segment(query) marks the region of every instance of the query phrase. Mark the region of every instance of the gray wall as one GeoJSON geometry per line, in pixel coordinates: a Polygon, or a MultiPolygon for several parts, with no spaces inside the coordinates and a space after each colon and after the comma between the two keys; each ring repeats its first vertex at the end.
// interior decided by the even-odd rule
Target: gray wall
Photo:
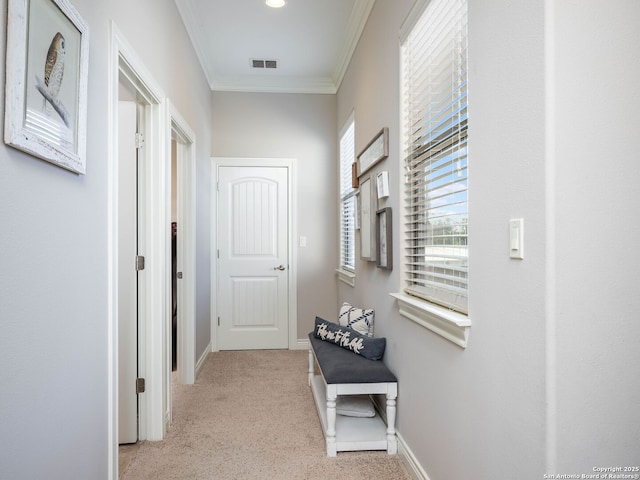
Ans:
{"type": "Polygon", "coordinates": [[[378,0],[338,95],[338,125],[355,109],[356,151],[360,151],[382,126],[390,127],[390,157],[373,169],[390,171],[391,197],[380,205],[394,208],[394,271],[378,271],[373,264],[358,260],[356,288],[339,284],[338,300],[376,308],[376,334],[388,337],[386,361],[399,377],[398,431],[432,480],[510,478],[539,479],[546,473],[593,473],[592,467],[637,464],[640,387],[636,381],[640,362],[638,310],[639,252],[628,244],[640,233],[632,209],[638,205],[634,188],[640,177],[633,135],[640,125],[637,113],[640,102],[634,83],[640,71],[638,63],[628,64],[640,47],[638,2],[547,2],[469,2],[470,85],[470,315],[472,323],[468,348],[462,349],[401,316],[388,293],[400,291],[400,177],[398,101],[399,29],[413,4],[411,0],[378,0]],[[508,257],[508,219],[525,218],[525,260],[516,262],[508,257]]]}
{"type": "Polygon", "coordinates": [[[337,213],[336,114],[336,101],[334,95],[246,93],[214,92],[212,105],[214,117],[213,126],[212,155],[216,157],[271,158],[293,158],[297,160],[297,174],[296,209],[298,236],[307,236],[307,247],[299,247],[296,240],[298,269],[297,328],[299,339],[305,339],[307,333],[312,330],[315,315],[326,316],[334,313],[336,293],[335,270],[338,260],[336,245],[338,234],[334,220],[337,213]]]}
{"type": "MultiPolygon", "coordinates": [[[[74,0],[73,4],[90,27],[90,46],[88,98],[87,175],[79,176],[0,144],[0,218],[3,222],[0,237],[0,326],[0,478],[7,479],[103,479],[107,477],[108,365],[107,336],[108,329],[107,304],[107,168],[109,20],[113,19],[151,74],[197,135],[197,264],[197,331],[199,339],[209,338],[209,166],[211,127],[210,92],[172,0],[112,1],[74,0]]],[[[7,0],[0,0],[3,26],[6,20],[7,0]]],[[[5,52],[6,30],[0,36],[0,51],[5,52]]],[[[4,89],[0,90],[0,105],[4,119],[4,89]]],[[[0,63],[0,78],[4,79],[4,64],[0,63]]]]}
{"type": "Polygon", "coordinates": [[[551,393],[554,407],[551,413],[557,418],[556,451],[558,470],[569,471],[602,463],[618,466],[637,465],[640,457],[640,387],[638,383],[640,326],[639,317],[640,251],[632,245],[640,232],[637,216],[639,170],[637,134],[640,128],[640,97],[637,86],[640,70],[640,63],[632,60],[640,50],[640,3],[632,0],[619,0],[605,4],[590,0],[585,2],[561,2],[554,8],[548,34],[554,36],[554,56],[549,59],[548,66],[555,75],[550,79],[549,94],[555,100],[547,121],[556,127],[549,142],[549,173],[554,183],[547,183],[550,211],[548,239],[554,246],[549,261],[555,283],[548,300],[553,306],[553,317],[546,322],[553,340],[550,360],[556,363],[551,393]]]}

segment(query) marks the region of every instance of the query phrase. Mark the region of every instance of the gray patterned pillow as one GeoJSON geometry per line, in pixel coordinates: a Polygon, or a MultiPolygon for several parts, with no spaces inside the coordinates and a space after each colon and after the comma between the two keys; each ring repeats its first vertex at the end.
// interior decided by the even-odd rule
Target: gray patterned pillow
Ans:
{"type": "Polygon", "coordinates": [[[371,337],[373,336],[374,324],[374,309],[365,309],[354,307],[346,301],[340,308],[338,320],[339,325],[351,328],[363,335],[371,337]]]}
{"type": "Polygon", "coordinates": [[[386,338],[372,338],[362,334],[348,327],[344,327],[316,316],[313,336],[325,342],[332,343],[354,353],[370,360],[382,360],[386,346],[386,338]]]}

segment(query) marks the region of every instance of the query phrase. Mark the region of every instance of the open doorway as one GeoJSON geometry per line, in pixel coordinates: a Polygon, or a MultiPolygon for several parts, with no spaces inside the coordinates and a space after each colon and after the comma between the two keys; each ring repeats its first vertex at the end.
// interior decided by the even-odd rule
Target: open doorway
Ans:
{"type": "Polygon", "coordinates": [[[193,383],[195,331],[194,313],[195,309],[195,192],[194,188],[195,136],[172,106],[133,50],[112,22],[111,27],[111,42],[109,103],[108,226],[109,277],[108,284],[109,363],[108,368],[109,441],[108,450],[110,480],[118,479],[119,393],[119,235],[119,200],[118,127],[119,102],[123,95],[136,105],[138,123],[143,125],[145,138],[139,139],[137,192],[138,212],[137,256],[144,257],[144,268],[139,258],[140,275],[137,302],[137,380],[141,387],[137,397],[138,440],[162,440],[171,420],[171,259],[170,237],[171,219],[169,208],[171,149],[172,138],[176,142],[178,234],[183,240],[177,251],[178,264],[183,274],[182,289],[178,283],[178,328],[180,340],[178,346],[178,372],[182,383],[193,383]]]}
{"type": "Polygon", "coordinates": [[[170,328],[171,345],[166,345],[170,352],[175,349],[175,369],[177,382],[183,384],[193,384],[195,380],[195,207],[195,134],[174,106],[167,99],[167,104],[171,159],[171,243],[175,238],[175,260],[172,255],[171,297],[175,299],[175,336],[173,310],[170,328]]]}
{"type": "Polygon", "coordinates": [[[119,87],[118,118],[118,145],[117,168],[118,173],[117,250],[118,271],[117,276],[118,342],[118,443],[123,446],[137,443],[140,437],[139,410],[139,390],[141,386],[138,381],[139,361],[139,319],[144,311],[143,279],[138,248],[143,246],[139,239],[144,238],[142,214],[145,212],[138,198],[139,167],[143,160],[138,154],[142,128],[138,121],[139,107],[127,85],[121,83],[119,87]]]}

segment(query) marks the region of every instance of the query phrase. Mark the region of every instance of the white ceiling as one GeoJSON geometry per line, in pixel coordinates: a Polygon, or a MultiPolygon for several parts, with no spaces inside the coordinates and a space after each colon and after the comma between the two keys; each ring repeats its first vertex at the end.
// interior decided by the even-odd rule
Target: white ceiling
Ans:
{"type": "Polygon", "coordinates": [[[276,9],[266,6],[264,0],[175,0],[210,86],[212,90],[230,91],[306,93],[336,93],[375,0],[288,0],[284,7],[276,9]],[[251,67],[251,59],[277,60],[278,69],[256,69],[251,67]]]}

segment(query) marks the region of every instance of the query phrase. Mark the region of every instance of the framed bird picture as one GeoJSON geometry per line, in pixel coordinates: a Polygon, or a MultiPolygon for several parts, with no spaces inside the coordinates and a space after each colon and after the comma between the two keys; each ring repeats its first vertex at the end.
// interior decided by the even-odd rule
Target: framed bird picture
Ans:
{"type": "Polygon", "coordinates": [[[5,122],[4,139],[6,144],[76,173],[86,174],[86,135],[89,34],[87,26],[69,0],[9,0],[8,4],[5,106],[5,122]]]}

